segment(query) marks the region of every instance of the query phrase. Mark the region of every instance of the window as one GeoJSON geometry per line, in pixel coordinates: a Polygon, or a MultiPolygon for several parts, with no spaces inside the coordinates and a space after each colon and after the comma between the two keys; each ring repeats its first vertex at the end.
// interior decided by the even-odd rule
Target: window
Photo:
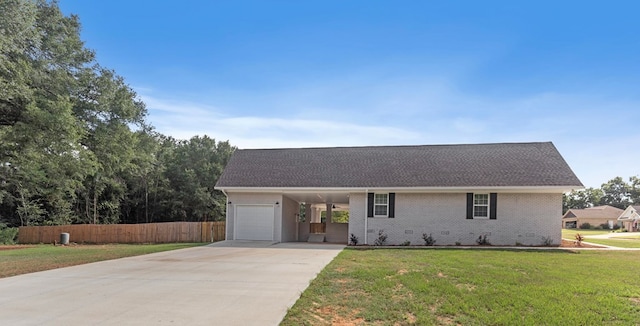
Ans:
{"type": "Polygon", "coordinates": [[[388,215],[388,194],[380,194],[376,193],[374,196],[374,216],[377,217],[387,217],[388,215]]]}
{"type": "Polygon", "coordinates": [[[395,218],[395,193],[367,193],[367,217],[371,218],[376,217],[382,217],[395,218]]]}
{"type": "Polygon", "coordinates": [[[485,218],[489,217],[489,195],[487,194],[474,194],[473,211],[473,217],[476,218],[485,218]]]}
{"type": "Polygon", "coordinates": [[[497,193],[488,193],[490,194],[482,193],[477,194],[471,193],[467,193],[466,210],[466,219],[489,219],[493,220],[497,219],[497,193]]]}

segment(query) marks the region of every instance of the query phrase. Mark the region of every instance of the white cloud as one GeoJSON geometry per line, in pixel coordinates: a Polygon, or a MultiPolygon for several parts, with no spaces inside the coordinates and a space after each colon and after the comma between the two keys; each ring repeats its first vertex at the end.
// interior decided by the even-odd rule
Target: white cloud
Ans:
{"type": "MultiPolygon", "coordinates": [[[[411,84],[394,83],[382,93],[383,86],[373,85],[370,92],[357,88],[358,99],[342,95],[343,101],[331,97],[331,87],[326,85],[323,90],[297,92],[293,90],[261,97],[253,103],[254,110],[239,110],[235,108],[163,99],[148,95],[142,96],[150,112],[149,119],[159,132],[181,139],[204,134],[219,140],[229,140],[232,144],[241,148],[265,148],[421,144],[553,141],[585,186],[597,186],[616,176],[627,177],[640,174],[640,154],[633,150],[640,141],[640,132],[633,126],[640,118],[639,103],[627,100],[621,101],[596,94],[571,94],[549,93],[531,94],[518,98],[499,98],[465,94],[448,85],[433,86],[430,82],[411,84]],[[313,106],[313,110],[300,109],[313,106]]],[[[251,99],[244,99],[244,106],[251,105],[251,99]]]]}
{"type": "Polygon", "coordinates": [[[221,140],[229,140],[232,144],[242,148],[308,147],[309,146],[347,146],[393,144],[415,143],[420,137],[418,133],[394,127],[358,124],[343,121],[339,119],[305,119],[293,118],[289,119],[252,116],[226,116],[207,106],[200,107],[190,103],[183,104],[173,101],[166,101],[148,96],[143,97],[150,112],[149,119],[159,132],[181,139],[187,139],[197,135],[206,135],[221,140]]]}

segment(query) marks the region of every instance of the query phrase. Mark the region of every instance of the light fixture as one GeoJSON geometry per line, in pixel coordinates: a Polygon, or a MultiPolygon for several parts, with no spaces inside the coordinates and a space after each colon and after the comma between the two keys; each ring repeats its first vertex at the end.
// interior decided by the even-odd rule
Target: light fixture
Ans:
{"type": "Polygon", "coordinates": [[[336,207],[334,203],[332,206],[332,209],[336,209],[336,207]]]}
{"type": "Polygon", "coordinates": [[[279,201],[276,201],[275,205],[279,205],[280,204],[279,201]]]}
{"type": "Polygon", "coordinates": [[[232,204],[232,201],[228,201],[228,204],[232,204]]]}

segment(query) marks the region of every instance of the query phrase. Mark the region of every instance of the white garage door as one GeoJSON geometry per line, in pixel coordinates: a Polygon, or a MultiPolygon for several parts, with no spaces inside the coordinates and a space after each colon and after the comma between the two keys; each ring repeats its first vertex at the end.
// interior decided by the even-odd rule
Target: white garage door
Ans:
{"type": "Polygon", "coordinates": [[[235,225],[236,234],[235,238],[238,240],[273,240],[274,220],[274,207],[271,205],[238,205],[236,208],[236,227],[235,225]]]}

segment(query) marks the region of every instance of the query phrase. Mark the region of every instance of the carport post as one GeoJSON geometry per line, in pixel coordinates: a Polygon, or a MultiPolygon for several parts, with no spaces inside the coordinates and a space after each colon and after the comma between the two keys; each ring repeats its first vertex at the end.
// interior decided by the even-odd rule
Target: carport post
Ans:
{"type": "Polygon", "coordinates": [[[367,235],[368,237],[367,229],[368,231],[368,226],[367,207],[368,209],[367,196],[368,191],[369,190],[365,189],[364,198],[365,198],[364,203],[365,207],[364,208],[365,215],[364,213],[365,220],[364,227],[364,244],[366,245],[368,244],[367,235]]]}

